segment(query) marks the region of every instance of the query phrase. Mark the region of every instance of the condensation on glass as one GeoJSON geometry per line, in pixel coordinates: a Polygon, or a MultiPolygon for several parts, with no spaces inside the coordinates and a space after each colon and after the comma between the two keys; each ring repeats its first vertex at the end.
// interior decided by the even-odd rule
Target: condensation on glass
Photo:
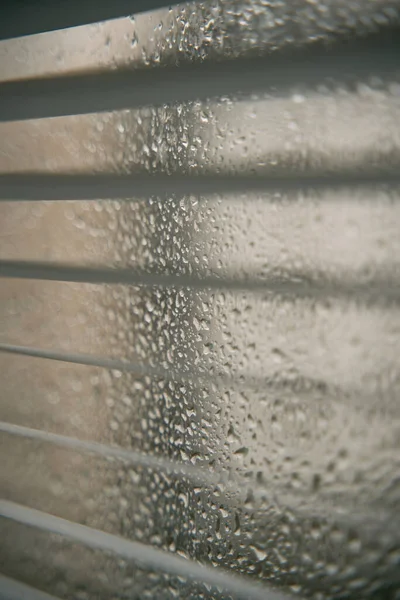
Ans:
{"type": "MultiPolygon", "coordinates": [[[[399,308],[400,205],[398,189],[382,185],[342,185],[332,184],[312,189],[237,192],[160,198],[135,196],[114,200],[0,203],[0,260],[24,260],[131,270],[140,274],[171,275],[166,287],[2,279],[0,287],[0,343],[38,349],[42,357],[0,353],[1,379],[0,421],[22,427],[1,431],[0,481],[1,498],[180,556],[265,585],[265,592],[306,598],[393,599],[400,597],[399,308]],[[86,451],[78,442],[68,446],[29,433],[33,429],[132,451],[131,458],[86,451]],[[213,285],[198,287],[198,278],[204,278],[213,285]]],[[[0,172],[93,173],[216,173],[309,177],[332,172],[339,181],[353,171],[368,180],[371,167],[398,170],[400,143],[400,80],[397,72],[385,75],[372,71],[350,85],[338,78],[266,93],[115,112],[0,124],[0,172]]],[[[275,52],[348,33],[367,32],[398,16],[399,2],[297,1],[218,0],[185,5],[100,24],[0,43],[1,80],[125,66],[149,66],[275,52]]],[[[6,519],[0,519],[0,569],[3,574],[63,599],[150,598],[235,598],[234,593],[146,568],[132,560],[6,519]]]]}

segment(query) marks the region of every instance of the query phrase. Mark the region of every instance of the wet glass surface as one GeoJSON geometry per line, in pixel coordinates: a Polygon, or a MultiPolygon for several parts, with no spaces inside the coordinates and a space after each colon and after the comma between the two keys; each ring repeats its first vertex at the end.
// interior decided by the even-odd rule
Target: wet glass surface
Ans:
{"type": "MultiPolygon", "coordinates": [[[[305,598],[399,599],[399,351],[399,188],[376,185],[331,185],[316,189],[161,197],[137,197],[77,202],[1,202],[0,207],[0,260],[47,261],[61,265],[113,267],[141,274],[171,275],[168,286],[139,286],[2,279],[0,283],[0,344],[18,346],[20,354],[0,353],[1,381],[0,421],[27,429],[2,426],[0,476],[1,498],[192,560],[264,584],[266,599],[271,589],[305,598]],[[79,443],[32,434],[32,429],[102,444],[88,452],[79,443]],[[131,455],[110,456],[104,448],[131,450],[131,455]],[[41,357],[28,356],[21,348],[36,349],[41,357]]],[[[257,173],[301,177],[333,172],[337,180],[354,170],[365,178],[373,168],[390,174],[397,167],[400,138],[400,83],[398,72],[385,76],[373,71],[357,82],[326,79],[316,86],[294,86],[285,96],[269,93],[93,115],[0,124],[0,171],[63,173],[214,173],[257,173]]],[[[368,32],[397,17],[397,2],[274,2],[229,0],[191,4],[81,29],[32,37],[32,57],[26,57],[27,41],[1,42],[2,79],[126,65],[155,67],[160,64],[266,53],[358,31],[368,32]]],[[[112,598],[237,598],[232,592],[171,576],[110,553],[0,518],[0,560],[2,573],[62,598],[85,600],[112,598]]]]}

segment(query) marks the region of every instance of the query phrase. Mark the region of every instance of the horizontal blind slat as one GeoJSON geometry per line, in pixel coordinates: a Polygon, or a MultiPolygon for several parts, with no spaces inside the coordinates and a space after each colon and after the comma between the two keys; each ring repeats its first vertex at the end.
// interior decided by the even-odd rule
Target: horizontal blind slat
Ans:
{"type": "Polygon", "coordinates": [[[230,278],[211,275],[174,274],[141,272],[131,268],[122,269],[107,267],[74,265],[34,261],[0,260],[0,278],[7,278],[93,284],[128,285],[141,287],[185,289],[193,291],[206,290],[256,293],[266,295],[293,298],[312,298],[316,300],[339,299],[351,301],[355,300],[368,306],[375,305],[381,306],[398,305],[400,298],[400,286],[396,274],[385,273],[371,280],[361,281],[357,278],[345,276],[333,278],[321,277],[310,278],[307,274],[293,272],[283,276],[269,276],[265,278],[255,277],[251,274],[244,278],[235,276],[230,278]]]}
{"type": "Polygon", "coordinates": [[[2,9],[0,13],[0,40],[3,40],[88,24],[127,16],[143,12],[168,7],[177,3],[172,0],[87,0],[83,2],[79,0],[60,0],[56,2],[52,0],[13,0],[2,3],[2,9]]]}
{"type": "Polygon", "coordinates": [[[0,574],[0,600],[60,600],[53,596],[27,585],[9,578],[0,574]]]}
{"type": "Polygon", "coordinates": [[[175,174],[169,175],[163,173],[122,175],[102,174],[90,175],[16,174],[12,175],[0,174],[0,201],[51,201],[128,199],[132,200],[150,196],[169,197],[173,195],[182,196],[194,196],[227,193],[240,194],[254,191],[274,193],[297,192],[316,189],[318,190],[384,186],[400,186],[400,169],[383,168],[379,169],[366,168],[355,172],[343,172],[299,175],[287,173],[279,176],[272,174],[224,174],[208,173],[196,175],[175,174]]]}
{"type": "Polygon", "coordinates": [[[273,53],[266,57],[204,62],[171,67],[159,67],[134,70],[122,70],[78,75],[7,82],[0,85],[0,121],[20,120],[102,112],[201,100],[238,94],[269,93],[279,96],[291,95],[296,87],[311,89],[330,80],[352,83],[375,76],[392,81],[399,69],[400,36],[397,29],[389,30],[353,41],[343,40],[328,46],[324,43],[315,42],[301,49],[273,53]]]}
{"type": "Polygon", "coordinates": [[[289,600],[290,597],[265,586],[249,583],[246,579],[213,567],[209,567],[148,545],[130,540],[76,523],[55,516],[4,500],[0,500],[0,516],[51,533],[57,534],[84,544],[92,548],[107,551],[129,560],[133,560],[144,567],[157,572],[163,572],[170,575],[184,577],[188,580],[219,587],[229,592],[237,599],[242,598],[248,600],[289,600]]]}

